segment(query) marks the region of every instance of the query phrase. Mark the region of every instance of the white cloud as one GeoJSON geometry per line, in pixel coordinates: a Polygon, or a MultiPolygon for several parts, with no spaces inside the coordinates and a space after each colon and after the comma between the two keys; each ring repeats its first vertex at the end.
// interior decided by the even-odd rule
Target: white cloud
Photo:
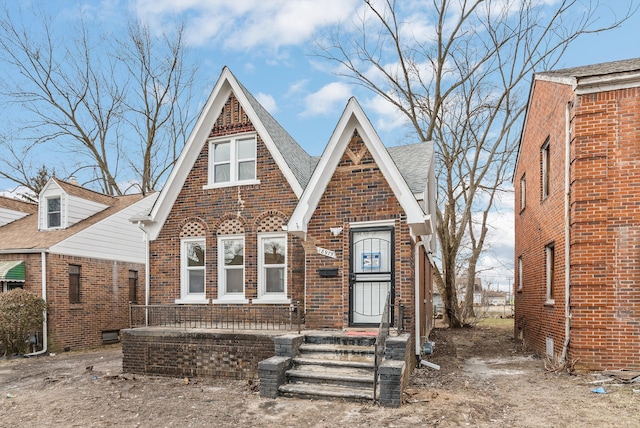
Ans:
{"type": "Polygon", "coordinates": [[[187,23],[189,42],[194,45],[204,45],[210,43],[221,43],[226,48],[236,50],[244,50],[262,46],[274,48],[289,45],[299,45],[309,41],[317,30],[337,24],[350,16],[359,4],[358,0],[300,0],[296,1],[278,0],[136,0],[134,8],[139,17],[154,26],[162,26],[164,22],[178,18],[184,18],[187,23]]]}
{"type": "Polygon", "coordinates": [[[378,132],[387,132],[396,130],[404,126],[406,119],[396,106],[379,96],[375,96],[364,103],[367,111],[374,117],[374,126],[378,132]]]}
{"type": "Polygon", "coordinates": [[[334,112],[337,110],[342,111],[348,100],[351,96],[351,86],[340,82],[333,82],[324,86],[318,91],[307,96],[304,100],[305,108],[301,115],[306,117],[311,116],[326,115],[334,112]]]}
{"type": "Polygon", "coordinates": [[[276,101],[272,95],[260,92],[255,95],[255,97],[259,102],[267,111],[273,115],[278,111],[278,107],[276,101]]]}

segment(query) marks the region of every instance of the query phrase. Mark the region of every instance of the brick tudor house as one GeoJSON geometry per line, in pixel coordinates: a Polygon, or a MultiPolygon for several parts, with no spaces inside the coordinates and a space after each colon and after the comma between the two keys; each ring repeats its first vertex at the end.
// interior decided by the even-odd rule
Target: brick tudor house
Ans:
{"type": "Polygon", "coordinates": [[[0,283],[3,292],[16,288],[23,288],[44,298],[48,305],[47,317],[41,331],[36,334],[35,353],[54,352],[95,347],[107,342],[118,341],[119,330],[129,325],[129,301],[143,300],[145,255],[144,234],[128,220],[140,212],[149,210],[158,194],[149,196],[131,195],[116,197],[104,195],[56,178],[51,178],[40,193],[38,205],[0,196],[0,283]]]}
{"type": "MultiPolygon", "coordinates": [[[[394,307],[404,306],[403,328],[411,334],[411,346],[417,356],[432,326],[432,276],[428,253],[434,250],[433,226],[434,188],[433,144],[429,142],[385,148],[355,98],[350,99],[321,157],[310,157],[243,86],[225,67],[154,207],[147,216],[137,218],[149,235],[149,274],[148,304],[155,305],[228,306],[263,311],[267,318],[272,308],[298,306],[306,330],[348,330],[354,328],[378,327],[388,291],[394,307]]],[[[159,333],[136,328],[123,343],[125,370],[175,374],[167,360],[191,356],[175,356],[188,347],[173,339],[158,344],[151,337],[159,333]]],[[[260,359],[274,355],[273,340],[262,351],[256,342],[234,353],[253,359],[253,374],[260,359]]],[[[193,348],[193,354],[202,353],[209,343],[193,348]]],[[[218,367],[214,370],[219,376],[224,370],[218,367]]],[[[230,377],[244,377],[236,372],[230,377]]]]}
{"type": "Polygon", "coordinates": [[[540,73],[534,76],[514,177],[516,206],[515,235],[516,280],[515,285],[515,331],[530,347],[562,363],[569,363],[582,370],[640,369],[640,196],[638,189],[640,176],[640,58],[614,62],[540,73]]]}

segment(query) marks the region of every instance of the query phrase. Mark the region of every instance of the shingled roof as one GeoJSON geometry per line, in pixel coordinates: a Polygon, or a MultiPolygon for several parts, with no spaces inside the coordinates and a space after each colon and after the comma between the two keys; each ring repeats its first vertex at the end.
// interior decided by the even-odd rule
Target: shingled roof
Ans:
{"type": "MultiPolygon", "coordinates": [[[[111,202],[111,206],[85,219],[74,224],[66,229],[42,231],[38,230],[38,225],[37,206],[35,212],[29,215],[4,226],[0,227],[0,251],[17,250],[46,249],[116,213],[137,202],[144,197],[140,194],[113,197],[107,196],[111,202]]],[[[101,194],[89,191],[93,197],[101,194]]]]}
{"type": "Polygon", "coordinates": [[[309,181],[313,168],[317,163],[312,161],[311,157],[270,114],[238,80],[239,86],[257,115],[269,134],[287,164],[302,187],[305,188],[309,181]]]}
{"type": "Polygon", "coordinates": [[[577,78],[585,77],[602,76],[620,73],[625,73],[629,72],[640,71],[640,58],[634,58],[632,59],[622,60],[597,64],[547,71],[539,73],[536,75],[543,76],[572,77],[577,78]]]}

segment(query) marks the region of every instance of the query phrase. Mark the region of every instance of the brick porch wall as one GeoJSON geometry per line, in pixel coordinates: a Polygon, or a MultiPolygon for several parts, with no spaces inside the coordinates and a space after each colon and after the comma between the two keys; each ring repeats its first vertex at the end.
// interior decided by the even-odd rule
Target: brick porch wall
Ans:
{"type": "Polygon", "coordinates": [[[123,330],[121,334],[123,354],[123,371],[127,373],[149,374],[178,377],[192,377],[197,376],[232,379],[258,379],[258,363],[275,355],[274,336],[245,333],[227,333],[186,330],[141,328],[123,330]]]}

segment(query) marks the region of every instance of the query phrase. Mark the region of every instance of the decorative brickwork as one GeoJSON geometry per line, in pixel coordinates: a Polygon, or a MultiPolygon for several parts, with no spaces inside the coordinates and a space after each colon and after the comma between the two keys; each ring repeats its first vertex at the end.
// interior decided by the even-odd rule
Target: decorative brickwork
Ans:
{"type": "Polygon", "coordinates": [[[345,328],[349,326],[350,293],[348,283],[350,244],[349,240],[351,224],[357,222],[387,221],[394,227],[395,251],[393,258],[395,265],[395,304],[402,302],[405,306],[405,327],[409,331],[413,328],[414,310],[414,274],[413,253],[410,234],[402,208],[378,166],[364,144],[360,136],[355,132],[308,225],[307,239],[314,244],[305,245],[306,257],[307,312],[306,323],[307,328],[345,328]],[[321,268],[338,268],[338,277],[320,277],[317,271],[321,268]],[[337,259],[330,258],[317,253],[316,246],[334,251],[337,259]],[[344,229],[337,237],[329,230],[340,226],[344,229]]]}
{"type": "MultiPolygon", "coordinates": [[[[297,198],[267,147],[258,134],[256,152],[256,177],[258,184],[211,188],[207,188],[209,145],[203,142],[201,151],[187,178],[157,239],[150,243],[151,304],[170,304],[180,297],[180,242],[175,231],[180,230],[186,219],[200,219],[201,224],[210,226],[210,231],[207,236],[215,235],[243,234],[245,239],[245,298],[254,300],[258,295],[257,283],[258,279],[257,264],[258,251],[257,242],[257,228],[264,221],[272,231],[277,225],[285,225],[297,202],[297,198]],[[266,220],[270,216],[277,219],[266,220]]],[[[211,138],[256,131],[235,97],[231,95],[210,133],[211,138]]],[[[288,297],[295,301],[303,301],[304,279],[303,252],[299,238],[289,237],[287,250],[289,262],[286,285],[288,297]]],[[[217,266],[218,252],[216,239],[208,239],[206,258],[206,298],[216,299],[218,283],[217,266]]]]}
{"type": "Polygon", "coordinates": [[[206,236],[206,227],[202,224],[202,220],[196,220],[194,221],[190,219],[185,219],[185,224],[181,227],[180,232],[180,238],[187,237],[195,237],[206,236]]]}
{"type": "Polygon", "coordinates": [[[223,235],[244,234],[245,232],[244,225],[240,219],[236,218],[232,218],[224,221],[218,228],[217,235],[223,235]]]}

